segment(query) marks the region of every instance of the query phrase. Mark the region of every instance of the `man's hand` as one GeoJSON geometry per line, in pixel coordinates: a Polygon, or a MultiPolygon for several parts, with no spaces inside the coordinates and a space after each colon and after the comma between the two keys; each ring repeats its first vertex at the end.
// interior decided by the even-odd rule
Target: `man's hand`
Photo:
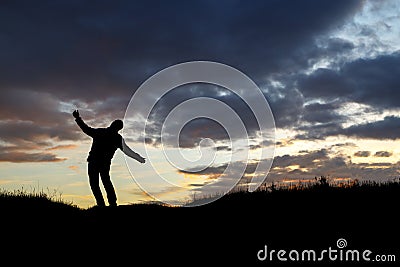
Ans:
{"type": "Polygon", "coordinates": [[[141,157],[137,160],[141,163],[145,163],[145,158],[141,157]]]}
{"type": "Polygon", "coordinates": [[[74,110],[72,114],[76,119],[80,117],[79,111],[78,110],[75,110],[75,112],[74,110]]]}

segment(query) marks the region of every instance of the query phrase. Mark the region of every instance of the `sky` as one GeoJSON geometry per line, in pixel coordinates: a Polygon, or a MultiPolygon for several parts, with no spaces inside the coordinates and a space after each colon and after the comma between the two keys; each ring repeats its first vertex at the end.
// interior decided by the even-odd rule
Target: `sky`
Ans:
{"type": "MultiPolygon", "coordinates": [[[[171,188],[153,185],[159,197],[177,200],[199,193],[205,183],[224,184],[237,171],[244,168],[243,180],[251,178],[256,165],[271,158],[259,158],[260,151],[267,147],[274,149],[273,161],[265,182],[310,179],[324,175],[333,179],[390,180],[399,178],[400,153],[400,2],[395,0],[359,1],[348,0],[326,1],[316,0],[210,1],[1,1],[0,13],[0,188],[8,190],[40,190],[55,194],[84,208],[95,205],[88,183],[86,158],[92,140],[80,131],[71,114],[74,109],[79,109],[82,118],[92,127],[106,127],[115,119],[123,119],[132,96],[147,79],[168,67],[190,61],[211,61],[228,65],[244,73],[260,88],[272,111],[275,128],[273,141],[259,137],[259,128],[252,112],[238,96],[219,86],[207,84],[189,84],[179,87],[160,98],[152,99],[150,92],[146,99],[156,104],[149,117],[128,123],[124,135],[130,147],[151,161],[142,165],[125,158],[121,151],[117,151],[112,162],[111,175],[120,204],[136,203],[154,199],[137,184],[137,179],[152,181],[152,168],[180,186],[171,188]],[[169,115],[179,103],[200,97],[215,99],[231,107],[243,122],[248,133],[248,140],[231,139],[222,126],[212,120],[201,118],[187,123],[179,134],[179,146],[188,159],[201,157],[201,148],[213,153],[213,161],[200,171],[192,172],[205,162],[193,160],[191,164],[178,168],[165,158],[165,151],[176,150],[176,145],[167,138],[162,142],[162,135],[175,137],[175,128],[163,126],[169,115]],[[239,157],[244,145],[248,148],[247,163],[239,157]],[[148,123],[149,129],[144,136],[140,123],[148,123]],[[221,175],[229,164],[231,172],[221,175]]],[[[189,111],[195,114],[206,109],[194,107],[189,111]]],[[[227,114],[224,119],[230,119],[232,114],[227,114]]]]}

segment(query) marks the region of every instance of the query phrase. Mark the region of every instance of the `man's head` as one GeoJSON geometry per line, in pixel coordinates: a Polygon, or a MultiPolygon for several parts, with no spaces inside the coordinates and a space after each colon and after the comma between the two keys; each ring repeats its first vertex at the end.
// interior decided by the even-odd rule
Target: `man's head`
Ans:
{"type": "Polygon", "coordinates": [[[123,121],[121,120],[114,120],[109,127],[111,129],[117,131],[117,132],[123,128],[123,121]]]}

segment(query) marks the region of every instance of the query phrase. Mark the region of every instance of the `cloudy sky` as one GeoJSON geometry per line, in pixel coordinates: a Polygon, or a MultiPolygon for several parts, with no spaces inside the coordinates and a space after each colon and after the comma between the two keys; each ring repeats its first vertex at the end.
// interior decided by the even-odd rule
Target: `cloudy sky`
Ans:
{"type": "MultiPolygon", "coordinates": [[[[86,174],[86,157],[92,141],[78,129],[70,112],[78,108],[84,120],[93,127],[106,127],[114,119],[122,119],[132,96],[140,85],[157,72],[179,63],[198,60],[218,62],[231,66],[243,72],[260,87],[272,110],[276,127],[274,160],[266,181],[289,179],[307,179],[322,175],[338,178],[387,180],[398,177],[400,164],[400,49],[400,1],[307,0],[299,1],[174,1],[3,1],[0,5],[0,169],[0,187],[7,189],[40,189],[60,192],[64,198],[84,207],[94,205],[86,174]]],[[[144,137],[125,136],[132,148],[147,157],[153,152],[154,165],[169,177],[176,177],[183,187],[192,189],[208,180],[222,181],[220,176],[232,155],[241,149],[234,149],[223,127],[210,120],[201,119],[193,121],[182,130],[179,141],[189,156],[195,154],[202,139],[212,138],[216,157],[212,165],[198,173],[172,168],[160,150],[162,124],[169,112],[182,101],[204,96],[222,101],[231,107],[244,122],[252,142],[249,147],[253,154],[271,143],[256,137],[258,128],[252,113],[237,96],[215,86],[189,85],[178,88],[158,101],[148,121],[152,129],[144,137]],[[144,140],[149,153],[136,143],[144,140]]],[[[116,151],[111,172],[120,204],[151,200],[134,181],[131,176],[148,177],[150,164],[133,163],[134,170],[128,170],[122,152],[116,151]]],[[[174,198],[180,194],[161,187],[159,192],[174,198]]],[[[248,165],[244,176],[251,176],[253,165],[248,165]]],[[[244,162],[237,160],[233,166],[239,166],[244,162]]]]}

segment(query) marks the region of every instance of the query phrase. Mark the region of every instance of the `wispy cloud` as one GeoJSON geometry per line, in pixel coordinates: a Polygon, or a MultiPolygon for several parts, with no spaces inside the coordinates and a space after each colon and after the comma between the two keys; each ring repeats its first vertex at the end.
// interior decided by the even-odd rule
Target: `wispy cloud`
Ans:
{"type": "Polygon", "coordinates": [[[390,157],[394,154],[392,152],[386,151],[378,151],[373,155],[376,157],[390,157]]]}
{"type": "Polygon", "coordinates": [[[0,162],[11,162],[15,163],[36,162],[58,162],[66,160],[66,158],[60,158],[53,154],[47,153],[36,153],[14,152],[6,152],[2,151],[1,153],[0,151],[0,162]]]}
{"type": "Polygon", "coordinates": [[[77,145],[73,144],[69,144],[65,145],[59,145],[44,149],[48,151],[57,150],[66,150],[73,149],[77,147],[77,145]]]}
{"type": "Polygon", "coordinates": [[[354,156],[357,157],[368,157],[372,154],[371,153],[370,151],[358,151],[354,153],[354,156]]]}
{"type": "Polygon", "coordinates": [[[79,166],[74,165],[70,165],[69,167],[68,165],[68,169],[73,170],[71,171],[79,172],[79,166]]]}

